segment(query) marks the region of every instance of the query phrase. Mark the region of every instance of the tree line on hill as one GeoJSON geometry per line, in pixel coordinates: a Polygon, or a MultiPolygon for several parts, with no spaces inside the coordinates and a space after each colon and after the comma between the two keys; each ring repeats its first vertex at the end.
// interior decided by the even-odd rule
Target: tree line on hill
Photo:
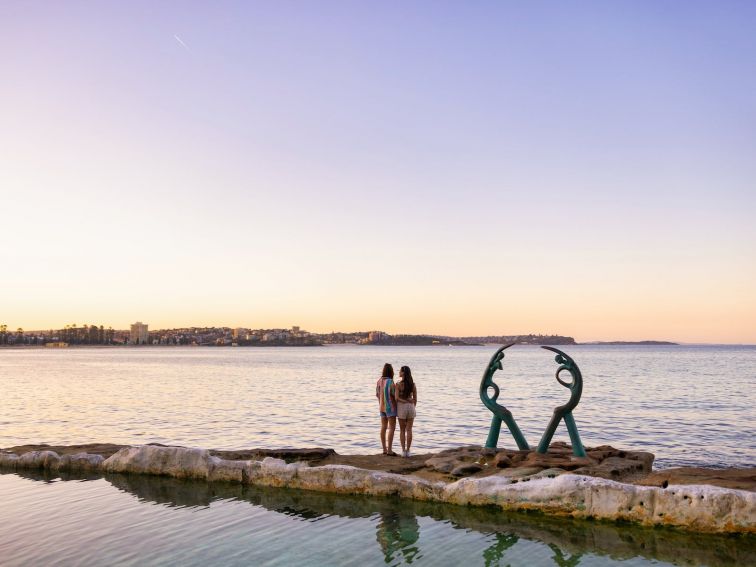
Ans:
{"type": "Polygon", "coordinates": [[[34,345],[57,341],[64,342],[70,344],[103,345],[114,344],[115,330],[111,327],[106,328],[102,325],[87,325],[79,326],[75,324],[67,325],[62,329],[43,332],[35,332],[27,335],[20,326],[15,332],[8,330],[7,325],[3,324],[0,327],[0,345],[20,345],[25,344],[34,345]]]}

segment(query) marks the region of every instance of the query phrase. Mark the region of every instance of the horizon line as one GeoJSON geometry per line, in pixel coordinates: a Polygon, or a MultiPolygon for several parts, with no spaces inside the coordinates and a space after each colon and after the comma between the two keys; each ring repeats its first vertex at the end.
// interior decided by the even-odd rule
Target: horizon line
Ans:
{"type": "MultiPolygon", "coordinates": [[[[353,334],[360,333],[381,332],[391,335],[404,335],[453,338],[508,337],[542,336],[547,337],[563,337],[573,339],[578,344],[624,342],[631,343],[652,342],[668,342],[686,346],[715,346],[719,345],[730,346],[756,346],[756,343],[738,342],[682,341],[668,338],[661,339],[655,338],[633,339],[591,339],[579,340],[574,336],[565,334],[536,332],[511,334],[507,333],[496,334],[492,333],[480,334],[453,335],[440,333],[421,332],[417,333],[403,332],[389,332],[374,328],[369,330],[359,330],[343,331],[339,330],[323,331],[305,331],[311,334],[321,335],[334,334],[353,334]]],[[[166,327],[156,328],[153,332],[181,329],[199,329],[203,328],[210,329],[237,329],[260,330],[289,329],[294,327],[264,327],[256,328],[244,326],[212,325],[191,325],[187,326],[166,327]]],[[[58,331],[74,323],[58,328],[41,328],[25,330],[23,327],[19,327],[24,333],[58,331]]],[[[129,328],[121,329],[110,326],[94,325],[98,327],[110,328],[114,331],[121,332],[130,332],[129,328]]],[[[17,332],[7,325],[7,333],[13,334],[17,332]]],[[[88,324],[81,324],[75,328],[81,328],[88,324]]]]}

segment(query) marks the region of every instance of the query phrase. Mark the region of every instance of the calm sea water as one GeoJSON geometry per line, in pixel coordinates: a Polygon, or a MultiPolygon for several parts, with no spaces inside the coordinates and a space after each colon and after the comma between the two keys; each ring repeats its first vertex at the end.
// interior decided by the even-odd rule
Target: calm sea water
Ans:
{"type": "MultiPolygon", "coordinates": [[[[373,499],[145,477],[111,475],[61,479],[22,474],[0,474],[0,565],[510,565],[514,566],[695,565],[756,565],[756,539],[685,535],[673,530],[651,530],[385,498],[373,499]]],[[[325,348],[165,348],[33,350],[0,350],[0,447],[26,443],[155,442],[217,448],[328,446],[342,453],[377,452],[377,412],[373,387],[384,362],[413,367],[420,397],[415,431],[417,452],[485,441],[490,417],[478,399],[478,384],[494,347],[329,347],[325,348]]],[[[754,465],[756,349],[727,347],[572,347],[564,349],[579,363],[585,377],[584,396],[575,414],[584,442],[650,450],[657,454],[657,465],[754,465]]],[[[550,353],[534,347],[512,347],[496,380],[502,389],[501,401],[511,408],[531,444],[536,444],[555,406],[565,402],[567,392],[552,378],[556,366],[550,353]]],[[[503,431],[500,444],[514,446],[503,431]]]]}
{"type": "MultiPolygon", "coordinates": [[[[138,443],[155,442],[212,448],[287,447],[324,446],[345,453],[367,453],[379,451],[377,406],[373,388],[384,362],[411,366],[417,383],[419,400],[414,442],[417,453],[456,445],[484,443],[491,416],[478,399],[479,378],[496,347],[341,347],[313,348],[92,348],[0,350],[0,447],[31,443],[67,444],[93,442],[138,443]]],[[[578,363],[584,376],[584,393],[574,414],[585,445],[607,444],[655,452],[657,468],[683,465],[756,466],[756,347],[646,347],[576,346],[563,349],[578,363]]],[[[537,443],[555,407],[567,401],[567,391],[554,380],[556,365],[551,354],[537,347],[512,346],[496,379],[502,391],[499,401],[510,407],[531,446],[537,443]]],[[[515,447],[505,429],[499,445],[515,447]]],[[[555,439],[569,440],[562,425],[555,439]]]]}
{"type": "Polygon", "coordinates": [[[219,484],[195,483],[158,477],[110,475],[86,481],[52,481],[40,477],[0,474],[0,563],[4,566],[50,565],[263,565],[280,566],[303,565],[469,565],[598,567],[603,566],[680,565],[741,566],[756,564],[756,538],[689,535],[674,530],[621,527],[598,522],[570,521],[470,507],[462,507],[385,498],[365,498],[219,484]]]}

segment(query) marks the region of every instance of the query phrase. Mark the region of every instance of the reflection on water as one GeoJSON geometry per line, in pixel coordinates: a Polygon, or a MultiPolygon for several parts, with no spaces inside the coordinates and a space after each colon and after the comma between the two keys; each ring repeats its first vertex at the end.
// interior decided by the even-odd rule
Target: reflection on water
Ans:
{"type": "MultiPolygon", "coordinates": [[[[87,522],[94,522],[100,531],[113,522],[113,541],[106,532],[97,545],[107,545],[112,562],[196,564],[219,560],[226,564],[342,564],[543,565],[572,566],[610,565],[628,561],[637,566],[659,562],[675,565],[756,565],[756,537],[691,534],[669,529],[649,529],[605,523],[552,518],[538,514],[507,513],[491,508],[468,507],[388,498],[374,498],[216,483],[194,482],[138,475],[107,475],[88,482],[61,482],[52,477],[25,473],[0,475],[0,490],[7,505],[0,509],[0,524],[12,527],[0,534],[0,550],[12,565],[24,563],[24,538],[33,538],[32,530],[3,515],[12,514],[15,506],[23,506],[22,515],[49,537],[32,542],[35,547],[57,544],[48,534],[62,530],[61,542],[78,536],[64,532],[69,524],[84,529],[79,536],[86,539],[87,522]],[[65,507],[74,508],[88,502],[87,517],[78,511],[65,514],[65,507]],[[56,499],[44,500],[45,487],[60,491],[56,499]],[[178,550],[188,546],[201,552],[183,555],[178,550]],[[126,526],[132,537],[123,540],[121,524],[126,526]],[[135,555],[133,540],[142,542],[135,555]],[[57,501],[61,508],[55,511],[49,507],[57,501]]],[[[98,555],[82,544],[72,551],[71,563],[97,564],[98,555]]]]}
{"type": "Polygon", "coordinates": [[[392,563],[395,557],[400,557],[408,563],[412,563],[419,550],[416,544],[419,538],[420,527],[416,516],[411,512],[404,511],[400,505],[394,510],[380,512],[380,520],[377,527],[377,540],[383,552],[386,563],[392,563]]]}
{"type": "Polygon", "coordinates": [[[504,553],[516,543],[517,543],[519,539],[517,535],[509,533],[495,533],[495,543],[483,551],[483,557],[486,567],[500,564],[504,557],[504,553]]]}

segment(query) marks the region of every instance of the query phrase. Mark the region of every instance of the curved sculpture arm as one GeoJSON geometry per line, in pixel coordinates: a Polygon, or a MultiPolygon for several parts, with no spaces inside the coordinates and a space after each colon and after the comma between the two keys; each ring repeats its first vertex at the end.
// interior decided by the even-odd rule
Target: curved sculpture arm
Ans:
{"type": "Polygon", "coordinates": [[[512,414],[507,408],[497,402],[500,392],[498,385],[492,380],[496,371],[502,369],[502,361],[504,357],[504,351],[516,343],[510,343],[499,348],[492,357],[484,373],[479,390],[481,402],[494,414],[486,443],[486,448],[495,448],[497,444],[502,421],[506,424],[520,450],[528,450],[529,446],[516,423],[512,414]],[[489,389],[493,389],[493,395],[489,395],[489,389]]]}
{"type": "Polygon", "coordinates": [[[581,372],[577,365],[571,357],[558,349],[548,346],[542,346],[542,348],[556,353],[555,361],[560,365],[555,374],[556,380],[563,386],[569,389],[571,393],[569,401],[565,404],[557,407],[554,411],[562,415],[573,410],[578,404],[582,395],[583,381],[581,372]],[[560,374],[565,371],[569,373],[572,378],[571,382],[567,382],[561,379],[560,374]]]}
{"type": "Polygon", "coordinates": [[[548,346],[542,346],[542,348],[556,353],[555,361],[560,365],[556,371],[555,378],[560,384],[570,390],[570,398],[567,403],[554,409],[552,417],[537,448],[537,452],[543,454],[547,452],[550,443],[560,420],[564,419],[572,444],[574,455],[585,458],[586,453],[581,440],[571,411],[578,405],[582,392],[583,382],[582,375],[577,365],[571,357],[558,349],[548,346]],[[571,375],[573,381],[567,382],[561,379],[560,374],[566,371],[571,375]]]}
{"type": "Polygon", "coordinates": [[[505,407],[496,402],[500,393],[498,385],[493,382],[493,376],[497,370],[502,370],[502,361],[505,355],[503,351],[515,344],[514,342],[500,347],[492,356],[482,378],[479,391],[481,400],[488,409],[496,414],[500,411],[510,413],[505,407]],[[489,387],[494,390],[493,396],[489,396],[489,387]]]}

